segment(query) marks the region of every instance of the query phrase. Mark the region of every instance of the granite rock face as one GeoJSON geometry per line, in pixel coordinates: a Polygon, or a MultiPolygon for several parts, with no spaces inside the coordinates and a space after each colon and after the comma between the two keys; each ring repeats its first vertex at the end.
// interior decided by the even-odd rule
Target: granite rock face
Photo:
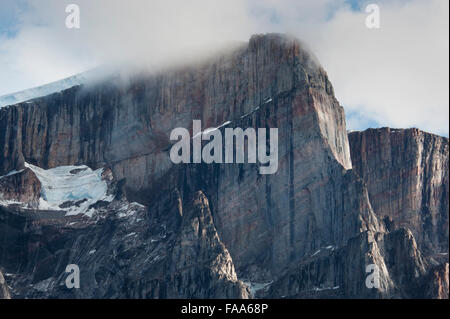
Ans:
{"type": "Polygon", "coordinates": [[[428,293],[423,289],[424,278],[427,273],[427,264],[420,252],[410,231],[403,229],[388,233],[375,233],[370,231],[364,232],[359,236],[352,238],[345,247],[335,247],[331,246],[323,248],[296,265],[274,284],[266,296],[283,296],[287,298],[432,298],[437,295],[428,293]],[[376,266],[379,276],[376,286],[371,288],[367,278],[376,266]],[[373,264],[372,268],[366,267],[373,264]]]}
{"type": "Polygon", "coordinates": [[[171,278],[174,283],[169,291],[172,296],[201,298],[203,296],[214,296],[217,298],[249,298],[249,293],[246,286],[243,283],[238,281],[231,256],[225,246],[220,240],[214,225],[207,198],[202,192],[197,192],[194,197],[193,200],[182,213],[181,229],[173,250],[171,258],[172,264],[168,268],[171,278]],[[201,278],[197,273],[200,267],[201,278]]]}
{"type": "Polygon", "coordinates": [[[0,229],[7,245],[0,246],[0,262],[10,274],[13,297],[20,298],[249,298],[248,288],[237,278],[232,258],[218,236],[213,223],[207,199],[200,191],[186,207],[180,204],[179,199],[175,193],[165,217],[148,215],[146,207],[136,203],[129,203],[123,198],[97,208],[94,216],[68,216],[28,211],[17,212],[13,209],[0,207],[0,229]],[[76,264],[80,271],[80,289],[68,289],[65,282],[69,275],[66,269],[67,265],[76,264]]]}
{"type": "MultiPolygon", "coordinates": [[[[261,297],[313,298],[326,297],[359,298],[421,297],[416,290],[426,284],[427,298],[444,296],[447,287],[441,266],[446,256],[422,254],[422,247],[445,247],[445,234],[420,238],[423,229],[428,231],[425,218],[411,223],[399,223],[400,211],[384,211],[380,202],[372,203],[372,190],[357,159],[358,146],[348,141],[343,108],[339,104],[325,72],[316,59],[298,40],[282,35],[254,35],[248,43],[198,64],[151,74],[139,74],[124,80],[112,78],[95,85],[82,85],[41,98],[0,109],[0,176],[0,192],[23,204],[20,208],[5,201],[0,207],[0,230],[6,240],[0,246],[0,264],[11,276],[7,280],[14,298],[238,298],[261,297]],[[278,171],[271,175],[259,175],[260,164],[172,164],[169,155],[171,130],[179,126],[192,130],[192,120],[202,120],[203,127],[240,128],[278,128],[278,171]],[[42,195],[42,186],[32,172],[22,171],[27,163],[46,169],[69,165],[86,165],[94,170],[107,167],[101,175],[107,186],[106,198],[91,205],[86,213],[72,216],[64,211],[44,211],[35,205],[42,195]],[[81,272],[81,289],[69,290],[65,286],[67,264],[78,264],[81,272]],[[367,288],[367,266],[377,268],[380,284],[373,288],[367,288]]],[[[432,163],[423,184],[431,188],[449,160],[443,150],[439,167],[432,163]]],[[[448,200],[446,210],[433,211],[429,214],[448,222],[448,200]]],[[[376,162],[369,169],[386,175],[385,167],[376,162]]],[[[415,154],[413,148],[404,150],[404,156],[410,160],[415,154]]],[[[427,205],[446,205],[437,199],[427,205]]],[[[69,205],[83,205],[74,200],[69,205]]]]}
{"type": "Polygon", "coordinates": [[[29,207],[37,207],[39,203],[39,199],[41,190],[41,185],[39,181],[32,171],[27,168],[25,168],[10,175],[0,177],[0,201],[5,201],[23,203],[27,203],[29,207]]]}
{"type": "Polygon", "coordinates": [[[428,276],[424,278],[423,282],[425,289],[425,296],[428,298],[449,299],[449,262],[437,266],[430,270],[428,276]]]}
{"type": "Polygon", "coordinates": [[[448,173],[449,161],[449,143],[448,138],[438,136],[415,129],[395,129],[383,128],[381,129],[370,129],[363,132],[353,132],[349,134],[353,167],[354,171],[366,182],[371,204],[380,219],[387,217],[392,219],[394,226],[410,228],[422,251],[428,255],[448,252],[449,238],[449,177],[448,173]]]}

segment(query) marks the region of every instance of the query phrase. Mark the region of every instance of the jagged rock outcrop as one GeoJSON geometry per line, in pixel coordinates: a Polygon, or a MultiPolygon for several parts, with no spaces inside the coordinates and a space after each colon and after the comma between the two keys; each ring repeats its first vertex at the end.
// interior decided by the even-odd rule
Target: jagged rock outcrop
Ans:
{"type": "Polygon", "coordinates": [[[226,248],[220,240],[214,225],[207,198],[201,191],[195,194],[193,201],[187,208],[182,211],[181,231],[172,251],[172,263],[168,269],[171,277],[174,284],[168,290],[170,295],[182,297],[187,296],[200,298],[203,296],[214,296],[217,298],[249,298],[249,293],[246,286],[243,283],[238,281],[231,256],[226,248]]]}
{"type": "Polygon", "coordinates": [[[437,266],[430,270],[428,275],[423,280],[424,294],[425,298],[449,299],[449,263],[447,262],[437,266]]]}
{"type": "Polygon", "coordinates": [[[353,132],[349,134],[353,167],[354,171],[365,181],[368,189],[370,201],[374,210],[380,218],[389,217],[397,227],[405,227],[410,229],[424,253],[428,255],[448,252],[449,238],[449,177],[448,173],[449,161],[449,143],[448,138],[438,136],[415,129],[395,129],[384,128],[380,129],[370,129],[363,132],[353,132]]]}
{"type": "Polygon", "coordinates": [[[374,233],[367,231],[351,239],[346,246],[340,248],[333,246],[323,247],[292,267],[286,274],[273,284],[266,297],[299,298],[375,298],[390,297],[395,286],[390,276],[377,242],[374,233]],[[374,265],[379,273],[379,287],[366,287],[366,279],[369,274],[366,270],[368,265],[374,265]]]}
{"type": "Polygon", "coordinates": [[[359,236],[351,239],[346,246],[340,248],[332,246],[324,247],[313,254],[291,269],[271,287],[271,291],[265,297],[281,296],[285,298],[427,298],[431,297],[422,288],[424,278],[427,272],[427,266],[418,249],[413,236],[409,230],[402,229],[389,233],[374,233],[370,231],[364,232],[359,236]],[[377,286],[367,286],[369,274],[373,273],[375,268],[379,275],[377,286]]]}
{"type": "Polygon", "coordinates": [[[174,209],[166,210],[166,216],[157,218],[142,205],[135,203],[128,203],[125,199],[117,200],[97,208],[93,217],[38,214],[33,212],[19,213],[0,207],[0,230],[7,245],[0,245],[0,264],[13,274],[11,285],[14,287],[14,298],[246,298],[250,297],[247,287],[237,278],[232,259],[226,248],[221,242],[213,223],[207,200],[200,191],[186,206],[182,204],[179,197],[174,196],[171,205],[174,209]],[[67,279],[66,266],[76,264],[80,270],[80,289],[68,289],[65,284],[67,279]]]}
{"type": "Polygon", "coordinates": [[[12,298],[10,296],[9,290],[3,275],[1,271],[0,272],[0,299],[8,299],[12,298]]]}
{"type": "MultiPolygon", "coordinates": [[[[89,176],[102,172],[97,184],[106,183],[108,189],[101,199],[76,216],[66,215],[64,210],[84,203],[75,200],[60,204],[57,211],[19,208],[12,205],[0,205],[0,230],[6,239],[0,247],[0,265],[10,273],[14,297],[97,298],[149,298],[354,297],[416,297],[413,291],[429,277],[437,278],[427,291],[441,291],[446,288],[440,272],[433,277],[415,242],[416,224],[398,224],[396,212],[384,212],[372,204],[370,186],[357,167],[353,171],[343,109],[338,103],[326,73],[313,56],[297,39],[271,33],[252,37],[249,43],[199,64],[150,74],[138,74],[123,82],[110,78],[101,83],[77,86],[48,96],[0,109],[0,174],[7,175],[27,167],[48,169],[68,165],[86,165],[93,169],[89,176]],[[259,164],[173,164],[169,157],[171,130],[178,127],[192,129],[192,120],[202,120],[203,127],[240,128],[278,128],[278,171],[271,175],[259,175],[259,164]],[[65,287],[65,266],[76,263],[81,269],[81,289],[70,290],[65,287]],[[381,286],[373,290],[366,286],[367,266],[374,264],[380,271],[381,286]]],[[[13,189],[38,189],[18,183],[13,189]]],[[[431,246],[442,245],[439,237],[432,240],[431,246]]],[[[78,172],[69,171],[66,177],[73,178],[78,172]]],[[[418,244],[423,245],[429,238],[421,238],[418,244]]],[[[371,168],[381,170],[376,162],[371,168]]],[[[46,192],[55,188],[47,184],[46,192]]]]}
{"type": "Polygon", "coordinates": [[[30,208],[34,208],[38,206],[41,189],[41,185],[39,181],[31,170],[27,168],[25,168],[18,171],[12,173],[12,174],[0,177],[0,201],[23,203],[27,203],[30,208]]]}

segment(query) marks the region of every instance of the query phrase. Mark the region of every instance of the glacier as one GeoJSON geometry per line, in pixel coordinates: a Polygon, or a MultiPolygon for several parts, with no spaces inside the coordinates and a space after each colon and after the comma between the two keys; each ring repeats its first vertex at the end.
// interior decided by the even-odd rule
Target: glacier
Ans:
{"type": "Polygon", "coordinates": [[[62,91],[64,90],[81,84],[88,80],[88,75],[82,73],[65,79],[37,87],[29,89],[6,95],[0,96],[0,108],[11,105],[13,105],[31,100],[37,98],[49,95],[53,93],[62,91]]]}
{"type": "Polygon", "coordinates": [[[106,77],[116,75],[119,73],[118,69],[111,66],[107,66],[103,65],[69,77],[53,82],[13,93],[0,96],[0,109],[4,107],[26,102],[31,100],[49,95],[66,90],[73,87],[90,83],[94,83],[103,79],[106,77]]]}
{"type": "Polygon", "coordinates": [[[89,208],[91,205],[101,200],[111,202],[113,197],[107,195],[107,184],[102,178],[103,168],[93,170],[84,165],[78,166],[61,166],[46,170],[25,162],[25,167],[29,168],[35,173],[41,184],[42,188],[39,209],[46,210],[51,210],[66,211],[66,215],[76,215],[80,214],[91,215],[89,208]],[[78,202],[77,204],[64,208],[64,204],[70,202],[78,202]]]}

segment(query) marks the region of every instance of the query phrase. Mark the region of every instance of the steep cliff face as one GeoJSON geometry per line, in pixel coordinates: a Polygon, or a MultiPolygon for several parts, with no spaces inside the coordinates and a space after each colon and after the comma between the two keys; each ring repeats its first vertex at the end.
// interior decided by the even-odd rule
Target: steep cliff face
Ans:
{"type": "MultiPolygon", "coordinates": [[[[370,231],[364,232],[350,240],[346,246],[342,247],[327,246],[321,249],[293,267],[273,285],[266,296],[282,296],[286,298],[431,298],[436,297],[436,290],[431,293],[426,292],[423,284],[431,282],[424,279],[428,270],[428,265],[422,256],[410,231],[405,229],[400,229],[389,233],[375,233],[370,231]],[[368,276],[375,269],[378,274],[377,285],[373,286],[368,285],[368,276]]],[[[445,280],[442,276],[436,275],[437,284],[446,287],[438,280],[445,280]]],[[[444,292],[446,288],[441,288],[444,292]]]]}
{"type": "Polygon", "coordinates": [[[171,257],[172,263],[168,268],[174,285],[168,289],[170,295],[182,297],[187,296],[198,298],[205,296],[214,296],[217,298],[248,298],[250,295],[246,287],[242,282],[238,281],[231,256],[225,246],[220,240],[214,225],[209,207],[208,200],[202,192],[198,192],[194,196],[193,200],[182,213],[181,231],[177,240],[171,257]],[[201,277],[199,278],[197,272],[200,267],[201,271],[201,277]]]}
{"type": "Polygon", "coordinates": [[[308,104],[307,112],[310,124],[319,127],[336,159],[346,168],[351,167],[343,110],[334,97],[331,85],[322,69],[311,54],[303,49],[297,40],[277,35],[253,36],[249,44],[222,56],[201,64],[151,75],[143,75],[129,79],[124,83],[112,78],[94,87],[77,86],[48,96],[1,109],[0,114],[1,127],[0,144],[3,150],[0,159],[0,172],[10,172],[26,158],[30,163],[46,168],[70,164],[85,164],[95,167],[108,163],[114,163],[117,176],[126,175],[135,190],[148,187],[168,169],[169,163],[154,165],[156,161],[168,162],[166,156],[161,154],[167,145],[170,131],[176,127],[191,127],[193,118],[202,120],[205,127],[216,126],[228,120],[237,119],[253,111],[270,97],[284,96],[302,91],[305,100],[299,102],[308,104]],[[141,168],[139,174],[130,166],[141,168]]]}
{"type": "MultiPolygon", "coordinates": [[[[237,278],[232,258],[221,241],[213,224],[208,202],[204,195],[199,191],[187,206],[181,205],[178,194],[173,194],[171,201],[167,203],[165,216],[153,216],[140,204],[128,202],[119,196],[113,202],[97,205],[95,214],[89,217],[85,215],[68,216],[30,211],[18,211],[14,209],[0,207],[0,229],[5,245],[0,245],[0,263],[10,274],[13,298],[248,298],[250,294],[247,287],[237,278]],[[76,264],[80,272],[80,287],[70,289],[65,285],[69,274],[65,267],[76,264]]],[[[0,287],[9,294],[5,283],[0,282],[0,287]]]]}
{"type": "MultiPolygon", "coordinates": [[[[397,229],[380,217],[397,215],[380,213],[371,203],[366,183],[352,167],[343,109],[337,101],[325,72],[298,40],[274,34],[252,37],[249,43],[199,64],[152,74],[140,74],[123,81],[112,78],[95,85],[82,85],[41,98],[0,109],[0,195],[0,229],[5,239],[0,248],[0,263],[12,276],[8,279],[14,297],[183,298],[312,297],[376,297],[413,296],[416,286],[411,284],[432,276],[415,242],[416,230],[409,224],[399,224],[397,229]],[[192,120],[202,120],[203,127],[240,128],[278,128],[278,171],[271,175],[259,175],[259,164],[172,164],[169,155],[171,130],[177,127],[192,129],[192,120]],[[69,291],[64,284],[66,264],[78,264],[82,272],[82,289],[69,291]],[[71,180],[71,187],[88,175],[96,193],[68,191],[60,180],[71,180]],[[381,274],[381,285],[374,289],[366,287],[367,265],[375,265],[381,274]]],[[[428,288],[444,287],[441,279],[436,279],[437,284],[428,288]]]]}
{"type": "Polygon", "coordinates": [[[448,173],[449,161],[449,145],[448,138],[438,136],[415,129],[395,129],[384,128],[380,129],[370,129],[363,132],[351,132],[349,136],[353,168],[366,183],[368,189],[370,201],[374,210],[381,219],[387,217],[393,220],[394,226],[410,228],[419,245],[425,254],[430,255],[440,253],[448,253],[449,237],[449,177],[448,173]]]}
{"type": "MultiPolygon", "coordinates": [[[[332,87],[325,73],[310,53],[303,49],[297,40],[278,35],[254,36],[248,44],[230,53],[200,65],[150,76],[146,75],[132,79],[128,85],[118,87],[104,84],[91,88],[77,87],[49,96],[0,110],[0,126],[5,128],[0,134],[0,144],[3,148],[0,164],[0,171],[8,172],[20,168],[23,160],[44,168],[48,168],[64,165],[85,164],[94,168],[110,166],[117,179],[126,178],[126,187],[133,200],[150,205],[149,196],[157,198],[177,186],[179,176],[166,183],[174,168],[168,155],[170,131],[176,127],[191,128],[193,119],[201,119],[205,127],[217,126],[227,121],[238,127],[279,127],[279,170],[274,176],[261,177],[255,170],[255,165],[222,165],[216,173],[202,178],[200,187],[213,184],[205,193],[211,194],[212,205],[216,208],[217,227],[224,241],[239,265],[253,264],[257,257],[268,270],[277,270],[289,260],[294,260],[326,243],[344,243],[346,239],[358,233],[360,227],[367,228],[370,209],[354,209],[348,212],[353,217],[346,219],[341,218],[343,206],[341,191],[345,170],[351,167],[343,110],[334,97],[332,87]],[[359,213],[364,216],[363,225],[359,225],[359,213]],[[161,182],[170,188],[161,192],[161,182]]],[[[184,183],[191,184],[199,177],[192,177],[184,183]]]]}
{"type": "Polygon", "coordinates": [[[450,278],[449,269],[449,263],[447,262],[437,266],[430,270],[428,276],[423,279],[423,284],[425,288],[425,296],[428,298],[449,299],[449,276],[450,278]]]}
{"type": "Polygon", "coordinates": [[[39,204],[39,200],[41,189],[41,184],[37,178],[29,168],[18,171],[14,171],[5,176],[0,176],[0,201],[7,203],[26,203],[30,207],[37,207],[39,204]]]}

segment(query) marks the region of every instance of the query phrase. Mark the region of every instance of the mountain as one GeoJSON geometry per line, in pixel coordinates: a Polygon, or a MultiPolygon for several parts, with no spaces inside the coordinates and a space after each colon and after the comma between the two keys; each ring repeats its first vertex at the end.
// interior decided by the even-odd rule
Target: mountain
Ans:
{"type": "Polygon", "coordinates": [[[36,87],[1,96],[0,97],[0,108],[12,106],[21,103],[31,103],[31,100],[35,99],[60,92],[76,86],[85,85],[91,85],[103,80],[107,76],[114,78],[116,80],[122,76],[123,76],[117,68],[107,65],[103,65],[87,71],[53,82],[36,87]]]}
{"type": "Polygon", "coordinates": [[[29,89],[20,91],[15,93],[0,96],[0,108],[17,104],[18,103],[22,103],[36,98],[41,97],[70,88],[74,86],[83,84],[87,79],[86,74],[80,74],[71,77],[34,88],[29,89]]]}
{"type": "Polygon", "coordinates": [[[0,231],[4,238],[0,245],[0,266],[14,298],[324,298],[439,298],[448,293],[448,225],[448,202],[442,198],[448,191],[448,140],[418,131],[426,142],[407,134],[398,143],[406,147],[397,150],[397,144],[377,145],[375,137],[358,138],[370,133],[358,132],[347,135],[344,111],[337,101],[326,73],[312,53],[297,39],[278,34],[254,35],[247,44],[198,64],[152,73],[138,73],[122,84],[109,80],[74,86],[53,94],[0,109],[0,231]],[[223,133],[226,128],[278,128],[278,169],[275,174],[259,175],[260,163],[174,164],[170,159],[170,132],[177,127],[193,130],[193,120],[201,120],[204,128],[213,127],[223,133]],[[75,263],[81,271],[80,289],[67,289],[65,267],[75,263]],[[404,170],[411,172],[411,179],[401,186],[383,182],[383,175],[402,179],[404,170]],[[382,158],[387,149],[395,150],[388,162],[366,159],[372,151],[382,158]],[[375,288],[367,286],[368,269],[376,269],[379,276],[375,288]],[[416,211],[397,205],[399,201],[408,202],[416,211]],[[422,215],[418,220],[410,214],[422,215]]]}

